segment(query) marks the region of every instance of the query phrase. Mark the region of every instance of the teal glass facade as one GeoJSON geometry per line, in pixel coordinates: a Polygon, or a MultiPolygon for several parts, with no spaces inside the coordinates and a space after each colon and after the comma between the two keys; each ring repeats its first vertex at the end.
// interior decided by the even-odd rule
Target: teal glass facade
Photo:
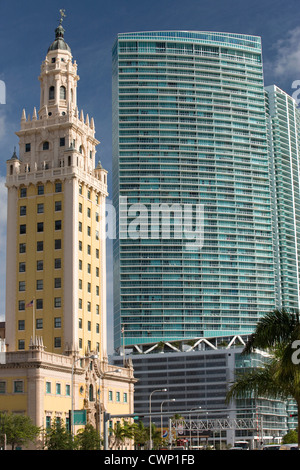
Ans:
{"type": "Polygon", "coordinates": [[[278,306],[288,309],[299,309],[299,296],[300,283],[299,279],[300,247],[300,161],[299,154],[300,144],[299,140],[300,132],[300,112],[294,99],[276,86],[266,87],[267,101],[267,116],[269,125],[270,147],[270,160],[272,172],[274,211],[274,242],[278,298],[278,306]]]}
{"type": "Polygon", "coordinates": [[[225,33],[178,32],[148,32],[119,34],[113,49],[113,199],[117,214],[117,234],[114,244],[114,317],[115,347],[132,344],[251,333],[259,317],[275,306],[277,295],[275,276],[274,247],[269,152],[260,37],[225,33]],[[188,250],[184,238],[147,237],[136,239],[119,237],[119,222],[124,223],[119,208],[120,197],[126,197],[128,206],[142,204],[149,209],[155,204],[177,204],[181,207],[204,205],[204,243],[201,249],[188,250]],[[124,325],[124,339],[120,330],[124,325]]]}

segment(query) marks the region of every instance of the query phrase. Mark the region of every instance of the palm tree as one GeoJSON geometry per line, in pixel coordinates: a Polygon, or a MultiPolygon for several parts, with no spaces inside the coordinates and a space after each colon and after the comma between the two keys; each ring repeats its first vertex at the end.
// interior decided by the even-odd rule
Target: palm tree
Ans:
{"type": "MultiPolygon", "coordinates": [[[[293,361],[293,355],[295,348],[295,341],[300,341],[300,319],[298,311],[289,311],[285,309],[277,309],[267,314],[259,320],[255,331],[250,337],[242,353],[244,355],[249,354],[259,349],[268,352],[270,356],[263,368],[257,368],[238,376],[235,382],[231,387],[227,395],[228,402],[235,397],[248,397],[251,395],[254,399],[263,396],[277,398],[284,400],[292,397],[296,402],[298,410],[298,429],[300,429],[300,366],[293,361]]],[[[300,448],[300,433],[298,433],[298,444],[300,448]]]]}
{"type": "Polygon", "coordinates": [[[110,444],[111,448],[115,447],[117,448],[121,446],[126,440],[130,440],[134,438],[134,432],[136,425],[135,423],[130,423],[126,421],[124,421],[122,425],[120,422],[115,423],[115,427],[111,429],[112,435],[110,444]]]}
{"type": "Polygon", "coordinates": [[[144,423],[140,420],[136,425],[135,429],[134,430],[134,439],[136,447],[139,449],[144,447],[149,439],[149,429],[145,427],[144,423]]]}

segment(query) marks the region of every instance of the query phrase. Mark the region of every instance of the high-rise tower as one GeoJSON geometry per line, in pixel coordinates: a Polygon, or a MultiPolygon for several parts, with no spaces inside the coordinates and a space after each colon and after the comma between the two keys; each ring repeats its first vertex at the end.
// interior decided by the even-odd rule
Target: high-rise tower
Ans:
{"type": "Polygon", "coordinates": [[[299,156],[300,138],[300,114],[295,100],[276,85],[266,87],[267,99],[267,113],[269,125],[270,147],[270,156],[272,172],[274,217],[274,239],[275,243],[278,301],[278,306],[282,308],[299,310],[300,304],[300,223],[300,189],[299,185],[300,173],[300,160],[299,156]]]}
{"type": "Polygon", "coordinates": [[[19,158],[15,154],[7,163],[6,185],[8,189],[6,323],[6,341],[10,351],[28,349],[30,342],[40,336],[48,352],[64,353],[78,350],[82,354],[89,350],[106,353],[106,290],[104,222],[107,191],[107,173],[100,164],[95,165],[96,144],[94,120],[77,109],[77,64],[72,58],[71,50],[64,39],[64,29],[60,23],[55,32],[55,39],[49,48],[40,72],[40,105],[38,113],[35,108],[31,117],[23,111],[20,130],[17,134],[19,138],[19,158]]]}
{"type": "MultiPolygon", "coordinates": [[[[114,205],[122,210],[117,213],[117,238],[114,245],[115,273],[115,346],[133,344],[248,333],[252,332],[259,317],[274,307],[276,301],[271,196],[261,45],[260,37],[227,33],[164,31],[119,34],[113,50],[113,161],[114,205]],[[162,237],[159,226],[155,223],[156,236],[145,232],[139,237],[128,237],[128,227],[137,215],[130,209],[139,205],[144,211],[143,220],[149,216],[155,204],[170,206],[176,204],[184,211],[184,207],[204,205],[204,243],[201,249],[190,250],[186,248],[187,240],[178,236],[162,237]],[[125,208],[120,206],[120,199],[126,203],[125,208]]],[[[170,220],[175,222],[175,215],[171,214],[170,220]]]]}

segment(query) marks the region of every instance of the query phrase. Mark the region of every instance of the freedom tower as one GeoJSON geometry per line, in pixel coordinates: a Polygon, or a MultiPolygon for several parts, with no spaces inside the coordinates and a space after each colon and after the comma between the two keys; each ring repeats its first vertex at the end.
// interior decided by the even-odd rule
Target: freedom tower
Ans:
{"type": "Polygon", "coordinates": [[[125,33],[118,35],[113,50],[113,200],[117,213],[117,234],[114,244],[114,319],[115,347],[166,341],[187,341],[194,338],[222,337],[229,335],[246,335],[252,333],[259,317],[275,307],[277,297],[275,275],[272,205],[272,190],[270,181],[269,154],[262,61],[261,41],[259,37],[226,33],[170,31],[125,33]],[[185,224],[184,213],[189,213],[194,224],[185,224]],[[164,225],[169,225],[169,231],[163,231],[164,225]]]}

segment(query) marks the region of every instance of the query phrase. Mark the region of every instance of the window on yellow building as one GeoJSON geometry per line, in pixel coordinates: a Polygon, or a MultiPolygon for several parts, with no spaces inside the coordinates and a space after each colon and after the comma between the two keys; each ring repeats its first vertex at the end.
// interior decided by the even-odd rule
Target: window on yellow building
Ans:
{"type": "Polygon", "coordinates": [[[26,214],[26,206],[21,206],[20,209],[20,216],[25,216],[26,214]]]}
{"type": "Polygon", "coordinates": [[[55,249],[61,249],[61,239],[55,239],[55,245],[54,243],[55,249]]]}
{"type": "Polygon", "coordinates": [[[59,182],[55,184],[55,192],[57,193],[62,191],[62,183],[59,182]]]}
{"type": "Polygon", "coordinates": [[[26,285],[25,281],[19,281],[19,292],[27,290],[26,289],[26,285]]]}
{"type": "Polygon", "coordinates": [[[38,252],[43,251],[43,241],[37,241],[37,250],[38,252]]]}
{"type": "Polygon", "coordinates": [[[55,212],[60,212],[61,210],[61,201],[55,201],[55,212]]]}
{"type": "Polygon", "coordinates": [[[37,263],[37,270],[39,271],[43,270],[43,260],[38,260],[37,263]]]}
{"type": "Polygon", "coordinates": [[[22,187],[21,189],[20,187],[20,197],[23,198],[27,196],[27,188],[22,187]]]}
{"type": "Polygon", "coordinates": [[[26,243],[22,243],[20,244],[19,245],[19,253],[26,253],[26,243]]]}
{"type": "Polygon", "coordinates": [[[19,265],[19,270],[20,274],[21,272],[25,272],[26,270],[26,263],[24,262],[20,262],[19,265]]]}
{"type": "Polygon", "coordinates": [[[43,203],[39,203],[38,205],[37,203],[37,213],[42,214],[40,213],[44,213],[44,205],[43,203]]]}
{"type": "Polygon", "coordinates": [[[13,383],[13,389],[14,393],[23,393],[24,391],[24,382],[21,380],[15,380],[13,383]]]}

